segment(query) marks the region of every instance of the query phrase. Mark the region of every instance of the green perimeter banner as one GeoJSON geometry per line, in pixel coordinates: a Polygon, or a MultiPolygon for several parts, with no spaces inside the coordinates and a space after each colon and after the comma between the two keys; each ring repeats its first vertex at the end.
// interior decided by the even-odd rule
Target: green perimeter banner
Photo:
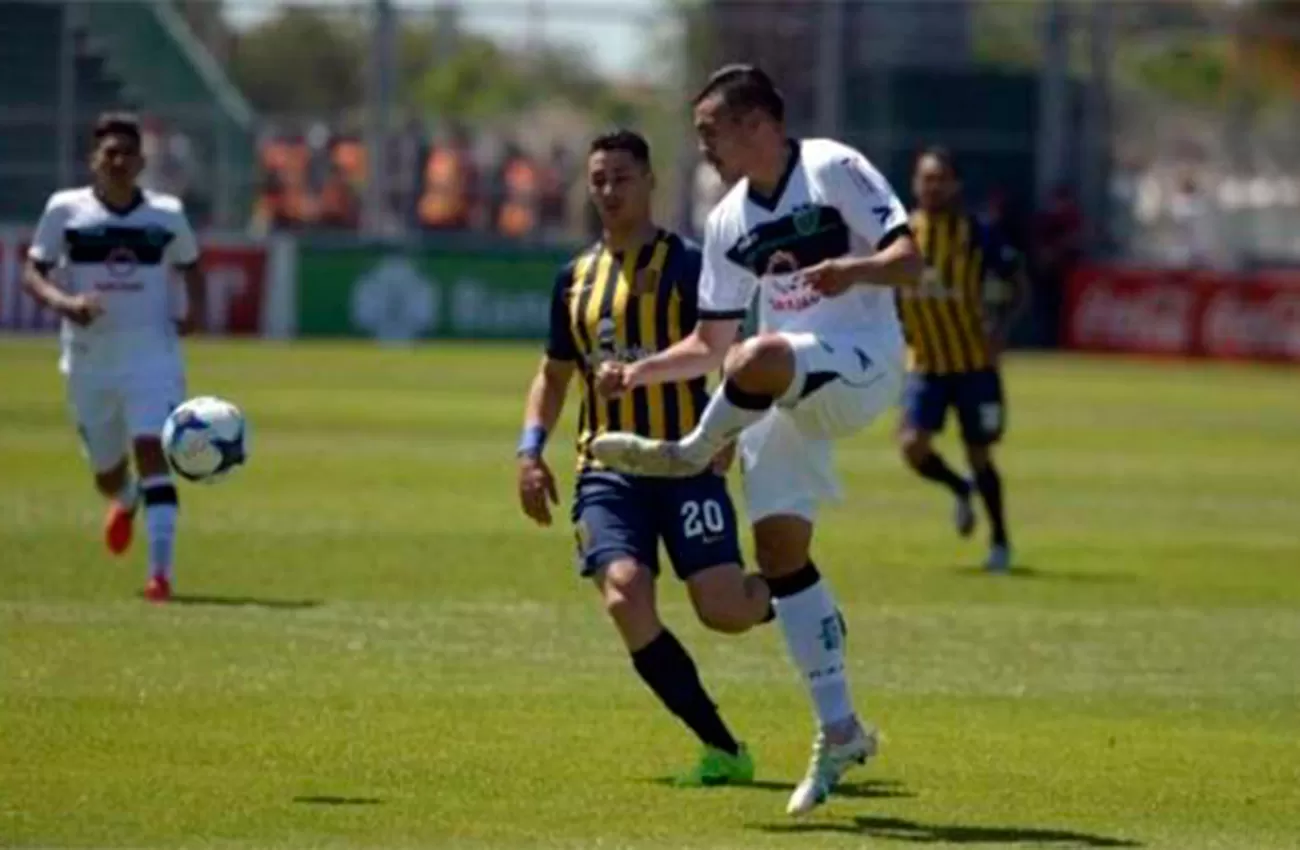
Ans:
{"type": "Polygon", "coordinates": [[[302,336],[360,336],[386,340],[433,338],[528,339],[545,337],[555,273],[572,255],[562,250],[509,247],[496,250],[455,248],[440,250],[434,247],[345,246],[325,247],[302,241],[297,266],[297,333],[302,336]]]}

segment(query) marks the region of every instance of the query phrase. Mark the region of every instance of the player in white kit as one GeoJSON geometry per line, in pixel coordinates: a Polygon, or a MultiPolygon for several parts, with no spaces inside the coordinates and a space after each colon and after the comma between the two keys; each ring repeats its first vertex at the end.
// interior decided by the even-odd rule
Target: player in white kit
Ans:
{"type": "Polygon", "coordinates": [[[760,569],[771,587],[777,613],[790,653],[806,679],[820,724],[808,773],[791,795],[787,811],[800,815],[822,803],[846,769],[876,753],[877,734],[857,718],[845,679],[843,627],[834,599],[809,555],[817,504],[839,495],[831,461],[832,441],[855,434],[898,401],[904,372],[904,343],[891,288],[915,283],[923,267],[904,208],[882,175],[857,150],[827,139],[790,140],[785,131],[783,99],[764,72],[750,66],[729,66],[714,74],[695,101],[695,123],[704,155],[733,187],[712,212],[706,227],[697,330],[677,346],[630,365],[608,364],[600,378],[601,390],[612,396],[646,384],[692,378],[725,365],[725,381],[712,398],[697,428],[678,442],[655,440],[621,432],[596,437],[590,450],[602,463],[629,473],[664,476],[693,475],[737,436],[747,502],[760,569]],[[760,331],[729,352],[756,290],[760,301],[760,331]]]}
{"type": "Polygon", "coordinates": [[[109,112],[96,121],[91,166],[95,181],[91,186],[60,191],[51,195],[33,236],[24,275],[24,286],[35,299],[62,316],[60,371],[65,375],[70,407],[94,473],[96,489],[111,501],[105,524],[105,545],[117,555],[129,549],[137,507],[143,502],[149,547],[149,577],[144,596],[154,602],[170,599],[178,501],[159,435],[168,413],[185,398],[185,383],[178,337],[196,328],[203,311],[203,282],[196,239],[177,197],[140,190],[136,182],[143,165],[140,125],[133,115],[109,112]],[[182,270],[184,292],[175,292],[172,268],[182,270]],[[134,456],[138,479],[132,475],[129,454],[134,456]]]}

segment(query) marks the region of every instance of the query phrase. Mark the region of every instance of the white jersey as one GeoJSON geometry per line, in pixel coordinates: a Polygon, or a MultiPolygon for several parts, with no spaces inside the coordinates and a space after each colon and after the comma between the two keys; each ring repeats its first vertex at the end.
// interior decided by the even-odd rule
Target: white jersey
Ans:
{"type": "Polygon", "coordinates": [[[860,285],[835,298],[825,298],[805,283],[799,270],[829,259],[850,255],[869,255],[909,228],[907,212],[883,176],[859,151],[830,139],[794,140],[790,166],[772,198],[763,198],[750,188],[748,179],[739,181],[712,211],[707,222],[699,294],[700,318],[740,318],[746,315],[756,289],[759,293],[759,324],[760,330],[864,335],[891,349],[902,347],[902,333],[891,288],[860,285]]]}
{"type": "Polygon", "coordinates": [[[106,205],[90,187],[59,191],[50,197],[31,242],[29,259],[50,266],[61,266],[61,286],[71,294],[95,293],[105,311],[85,328],[63,320],[61,370],[65,373],[109,375],[176,370],[180,365],[176,327],[180,292],[171,269],[194,264],[198,259],[197,241],[178,198],[161,193],[141,192],[130,207],[117,210],[106,205]]]}

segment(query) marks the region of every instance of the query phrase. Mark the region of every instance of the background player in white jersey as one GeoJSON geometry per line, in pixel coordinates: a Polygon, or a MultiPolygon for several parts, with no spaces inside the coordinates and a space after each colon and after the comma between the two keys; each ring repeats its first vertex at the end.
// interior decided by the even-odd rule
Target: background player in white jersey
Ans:
{"type": "Polygon", "coordinates": [[[711,399],[696,429],[679,441],[654,440],[621,432],[597,437],[590,448],[599,460],[615,468],[648,475],[685,476],[701,470],[721,447],[737,437],[759,565],[770,586],[789,651],[806,678],[820,724],[810,769],[789,800],[788,811],[799,815],[822,802],[845,770],[875,753],[877,735],[858,720],[845,679],[842,624],[833,597],[809,556],[817,504],[838,494],[831,462],[831,441],[854,434],[898,401],[904,367],[904,346],[891,287],[913,284],[923,267],[902,205],[878,171],[855,149],[826,139],[791,140],[785,131],[783,98],[762,70],[732,65],[714,74],[695,101],[695,123],[704,155],[733,187],[708,217],[700,289],[700,321],[692,335],[670,349],[630,365],[608,364],[600,378],[603,391],[615,395],[646,384],[692,378],[725,364],[726,379],[711,399]],[[759,332],[727,355],[756,289],[760,300],[759,332]]]}
{"type": "Polygon", "coordinates": [[[111,501],[105,524],[105,543],[112,553],[121,554],[130,547],[136,508],[143,501],[149,548],[149,577],[144,596],[156,602],[170,598],[178,501],[159,435],[168,413],[185,398],[183,367],[177,337],[196,329],[203,312],[203,276],[198,267],[198,245],[178,198],[140,190],[136,182],[143,165],[139,120],[126,113],[101,115],[95,126],[92,157],[93,185],[56,192],[48,202],[33,237],[24,276],[25,289],[38,301],[63,316],[61,370],[66,378],[69,402],[93,470],[97,490],[111,501]],[[185,291],[177,294],[171,269],[181,269],[185,291]],[[132,475],[128,454],[133,454],[139,482],[132,475]]]}

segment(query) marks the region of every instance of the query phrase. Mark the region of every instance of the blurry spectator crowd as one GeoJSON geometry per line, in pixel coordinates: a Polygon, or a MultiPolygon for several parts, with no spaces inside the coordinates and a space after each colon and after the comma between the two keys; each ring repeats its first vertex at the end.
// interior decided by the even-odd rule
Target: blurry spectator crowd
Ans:
{"type": "Polygon", "coordinates": [[[454,124],[429,135],[422,124],[414,121],[387,141],[385,151],[388,179],[380,187],[370,187],[373,175],[365,139],[358,133],[338,132],[321,123],[296,131],[268,133],[259,143],[259,176],[253,220],[256,232],[353,231],[364,227],[370,233],[439,232],[475,232],[515,239],[560,239],[584,229],[580,211],[575,218],[570,193],[575,181],[575,154],[559,143],[542,150],[529,149],[514,139],[471,133],[454,124]],[[379,190],[378,221],[365,220],[367,191],[379,190]]]}

